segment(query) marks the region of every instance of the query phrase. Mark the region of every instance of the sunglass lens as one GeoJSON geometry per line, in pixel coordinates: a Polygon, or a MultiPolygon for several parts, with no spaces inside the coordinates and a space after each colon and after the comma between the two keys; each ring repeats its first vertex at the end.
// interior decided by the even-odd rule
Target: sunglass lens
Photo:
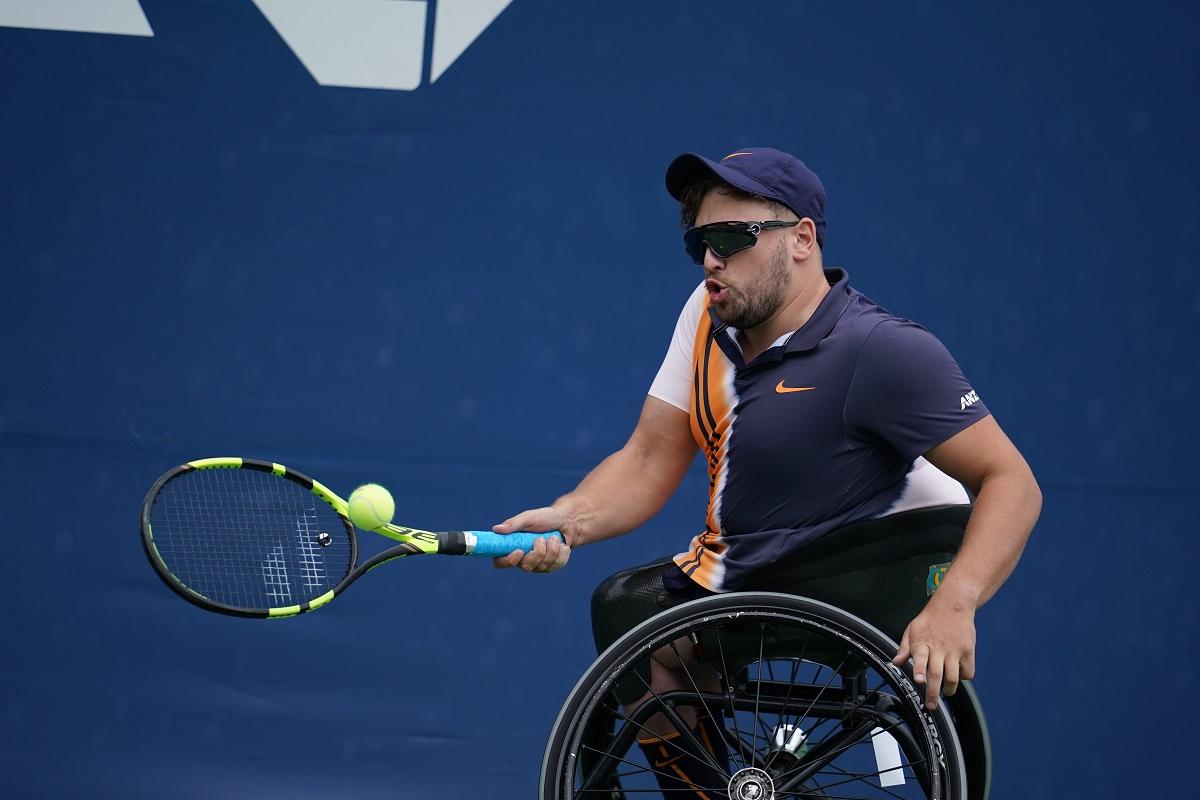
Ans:
{"type": "Polygon", "coordinates": [[[684,238],[685,250],[694,263],[698,265],[702,265],[706,248],[704,241],[704,232],[697,228],[692,228],[685,233],[684,238]]]}
{"type": "Polygon", "coordinates": [[[752,234],[744,231],[709,231],[705,237],[708,246],[718,257],[725,258],[754,245],[756,240],[752,234]]]}
{"type": "MultiPolygon", "coordinates": [[[[736,253],[753,246],[756,242],[756,236],[746,230],[704,226],[688,230],[684,236],[685,250],[696,265],[703,265],[706,250],[711,249],[719,258],[726,258],[736,253]]],[[[731,225],[744,223],[727,223],[731,225]]]]}

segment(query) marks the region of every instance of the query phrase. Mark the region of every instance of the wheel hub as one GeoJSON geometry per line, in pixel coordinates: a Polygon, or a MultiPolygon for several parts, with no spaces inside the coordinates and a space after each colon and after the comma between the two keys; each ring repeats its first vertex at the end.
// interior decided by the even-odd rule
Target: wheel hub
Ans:
{"type": "Polygon", "coordinates": [[[759,769],[751,767],[739,770],[732,776],[728,789],[729,797],[733,800],[773,800],[774,796],[773,782],[767,773],[759,769]]]}

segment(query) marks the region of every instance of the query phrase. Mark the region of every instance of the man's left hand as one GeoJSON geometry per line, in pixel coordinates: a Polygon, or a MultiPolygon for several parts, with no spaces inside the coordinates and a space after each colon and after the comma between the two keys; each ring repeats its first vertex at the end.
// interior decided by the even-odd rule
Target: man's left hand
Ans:
{"type": "Polygon", "coordinates": [[[974,605],[943,593],[944,585],[933,597],[919,615],[908,625],[902,637],[899,650],[892,663],[901,667],[910,657],[914,661],[913,672],[915,681],[925,686],[925,702],[928,709],[936,709],[940,691],[949,697],[956,693],[960,680],[969,680],[975,676],[975,648],[974,605]]]}

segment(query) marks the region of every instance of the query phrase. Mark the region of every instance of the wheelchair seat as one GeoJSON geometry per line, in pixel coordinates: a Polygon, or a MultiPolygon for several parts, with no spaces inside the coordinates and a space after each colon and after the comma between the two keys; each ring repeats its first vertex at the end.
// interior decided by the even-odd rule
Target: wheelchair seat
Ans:
{"type": "Polygon", "coordinates": [[[949,505],[907,511],[850,525],[834,531],[755,575],[745,586],[745,590],[782,592],[813,598],[842,609],[864,619],[898,642],[906,626],[921,610],[940,580],[940,575],[958,552],[971,510],[971,505],[949,505]]]}

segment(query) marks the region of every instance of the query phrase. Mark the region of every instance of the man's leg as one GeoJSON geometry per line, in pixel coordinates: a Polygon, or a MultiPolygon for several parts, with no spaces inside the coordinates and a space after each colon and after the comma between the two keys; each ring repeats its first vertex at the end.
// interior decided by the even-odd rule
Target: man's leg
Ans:
{"type": "MultiPolygon", "coordinates": [[[[664,713],[653,713],[638,732],[638,742],[668,800],[724,800],[728,782],[728,760],[718,707],[709,712],[682,705],[677,709],[683,723],[681,732],[664,713]]],[[[665,591],[661,573],[675,568],[670,558],[664,558],[616,573],[600,584],[592,596],[592,620],[597,652],[601,652],[638,623],[670,607],[702,595],[678,595],[665,591]]],[[[694,659],[691,640],[685,639],[657,651],[649,660],[649,666],[636,667],[613,687],[616,696],[630,715],[657,694],[673,690],[712,691],[721,688],[715,669],[694,659]]]]}
{"type": "MultiPolygon", "coordinates": [[[[667,800],[715,800],[725,798],[729,780],[728,755],[723,736],[719,709],[680,704],[676,707],[677,717],[683,724],[679,727],[666,713],[656,712],[647,721],[638,742],[667,800]]],[[[653,654],[650,663],[650,690],[637,700],[625,705],[625,713],[631,716],[647,702],[656,702],[655,697],[671,691],[705,692],[720,691],[720,682],[716,670],[694,658],[692,640],[683,638],[653,654]]]]}

